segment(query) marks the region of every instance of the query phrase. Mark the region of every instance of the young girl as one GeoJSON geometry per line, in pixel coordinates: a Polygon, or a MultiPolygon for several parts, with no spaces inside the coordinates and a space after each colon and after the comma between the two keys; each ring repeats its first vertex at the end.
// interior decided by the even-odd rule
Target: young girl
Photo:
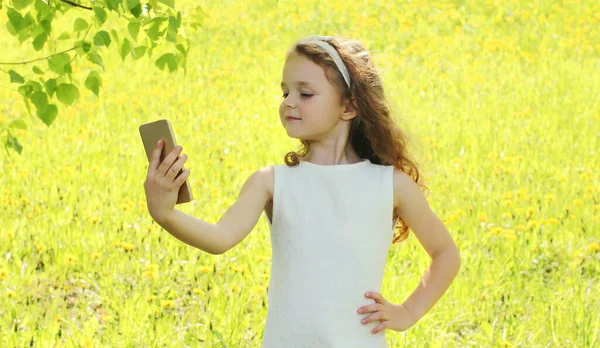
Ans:
{"type": "Polygon", "coordinates": [[[237,200],[215,225],[190,216],[174,208],[179,187],[189,176],[189,168],[176,178],[186,159],[180,146],[159,163],[162,144],[158,144],[153,155],[144,184],[149,212],[155,221],[178,239],[212,254],[222,254],[242,241],[253,230],[264,209],[270,229],[273,259],[268,294],[268,311],[262,341],[262,348],[301,347],[387,347],[385,330],[403,331],[411,327],[430,310],[447,289],[460,268],[459,252],[446,228],[430,208],[421,190],[418,169],[407,153],[405,136],[390,116],[380,78],[368,53],[359,41],[328,36],[310,36],[295,43],[286,56],[281,85],[283,94],[279,112],[281,122],[289,136],[301,140],[300,153],[290,152],[285,157],[285,165],[268,166],[253,173],[244,184],[237,200]],[[387,254],[392,243],[407,239],[409,226],[432,259],[432,263],[411,296],[398,305],[387,301],[380,292],[387,254]],[[400,235],[394,236],[397,222],[401,222],[400,235]]]}

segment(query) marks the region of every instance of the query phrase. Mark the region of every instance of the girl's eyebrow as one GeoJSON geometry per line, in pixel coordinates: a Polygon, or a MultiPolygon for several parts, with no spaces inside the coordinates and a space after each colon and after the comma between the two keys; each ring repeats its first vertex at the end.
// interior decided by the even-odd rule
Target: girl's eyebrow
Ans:
{"type": "MultiPolygon", "coordinates": [[[[295,84],[301,86],[309,86],[311,85],[310,82],[304,81],[296,81],[295,84]]],[[[286,83],[282,81],[281,83],[281,87],[283,87],[287,84],[286,83]]]]}

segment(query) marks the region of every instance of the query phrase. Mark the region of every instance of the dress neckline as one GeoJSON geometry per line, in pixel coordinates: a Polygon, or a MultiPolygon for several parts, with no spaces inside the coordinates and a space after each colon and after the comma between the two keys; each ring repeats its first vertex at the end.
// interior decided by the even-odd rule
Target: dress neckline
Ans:
{"type": "Polygon", "coordinates": [[[310,168],[322,170],[342,170],[349,169],[365,165],[371,162],[367,159],[362,159],[360,162],[345,164],[328,165],[316,164],[311,162],[300,160],[299,162],[301,167],[302,166],[308,168],[310,168]]]}

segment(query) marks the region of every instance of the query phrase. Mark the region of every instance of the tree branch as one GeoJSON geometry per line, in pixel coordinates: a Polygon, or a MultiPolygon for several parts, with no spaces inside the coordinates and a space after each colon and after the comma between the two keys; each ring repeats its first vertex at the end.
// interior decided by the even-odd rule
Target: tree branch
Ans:
{"type": "Polygon", "coordinates": [[[69,0],[60,0],[61,2],[66,3],[72,6],[82,8],[88,10],[92,10],[92,8],[90,7],[85,6],[81,5],[69,0]]]}
{"type": "MultiPolygon", "coordinates": [[[[22,65],[32,63],[38,61],[47,59],[57,55],[71,51],[76,49],[82,45],[78,45],[71,48],[54,54],[44,57],[38,58],[33,60],[21,62],[0,62],[0,65],[22,65]]],[[[67,1],[69,0],[65,0],[63,1],[67,1]]]]}

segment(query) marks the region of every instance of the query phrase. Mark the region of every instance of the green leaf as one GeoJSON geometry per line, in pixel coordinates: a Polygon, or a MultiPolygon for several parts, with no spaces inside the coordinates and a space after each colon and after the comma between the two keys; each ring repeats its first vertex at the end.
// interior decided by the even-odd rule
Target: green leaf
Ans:
{"type": "Polygon", "coordinates": [[[63,40],[70,39],[70,34],[68,32],[64,32],[62,33],[61,33],[59,37],[56,39],[60,40],[63,40]]]}
{"type": "Polygon", "coordinates": [[[142,7],[141,4],[138,4],[138,5],[134,7],[129,11],[133,16],[137,18],[141,15],[142,11],[142,7]]]}
{"type": "Polygon", "coordinates": [[[99,96],[99,88],[102,84],[100,75],[95,71],[91,71],[85,81],[85,86],[97,96],[99,96]]]}
{"type": "Polygon", "coordinates": [[[94,7],[93,10],[95,14],[95,17],[99,24],[100,25],[102,25],[107,19],[107,14],[105,10],[101,7],[94,7]]]}
{"type": "Polygon", "coordinates": [[[47,39],[47,34],[44,32],[35,37],[35,38],[32,43],[35,50],[38,51],[42,49],[47,39]]]}
{"type": "Polygon", "coordinates": [[[50,20],[44,19],[39,22],[40,25],[43,29],[46,34],[50,34],[51,32],[51,24],[50,20]]]}
{"type": "Polygon", "coordinates": [[[81,44],[81,47],[84,53],[88,53],[89,52],[91,48],[91,44],[90,43],[86,41],[81,44]]]}
{"type": "Polygon", "coordinates": [[[33,87],[33,91],[41,91],[42,89],[42,85],[36,81],[30,80],[31,81],[27,81],[26,85],[31,85],[33,87]]]}
{"type": "Polygon", "coordinates": [[[140,27],[140,25],[138,21],[132,21],[134,20],[130,21],[127,27],[129,33],[135,42],[137,39],[137,35],[139,31],[140,27]]]}
{"type": "Polygon", "coordinates": [[[202,27],[204,23],[204,19],[208,16],[202,9],[200,6],[197,6],[192,13],[193,14],[189,14],[185,17],[190,19],[190,25],[193,29],[197,29],[202,27]]]}
{"type": "Polygon", "coordinates": [[[33,91],[33,86],[26,84],[28,85],[23,85],[21,86],[17,89],[18,91],[23,97],[28,98],[30,98],[29,97],[33,91]]]}
{"type": "Polygon", "coordinates": [[[100,66],[103,68],[104,68],[103,62],[101,57],[97,52],[93,51],[86,55],[87,59],[91,62],[100,66]]]}
{"type": "Polygon", "coordinates": [[[75,19],[74,24],[74,31],[77,32],[86,30],[89,26],[87,22],[83,19],[78,17],[78,18],[75,19]]]}
{"type": "Polygon", "coordinates": [[[48,65],[51,71],[52,71],[58,74],[62,75],[69,70],[70,70],[70,66],[67,68],[65,67],[69,65],[70,57],[67,53],[62,53],[48,59],[48,65]]]}
{"type": "Polygon", "coordinates": [[[12,7],[18,11],[20,11],[26,8],[34,3],[34,0],[11,0],[12,7]]]}
{"type": "Polygon", "coordinates": [[[140,0],[127,0],[127,3],[126,10],[128,10],[128,11],[137,6],[140,4],[140,0]]]}
{"type": "Polygon", "coordinates": [[[38,74],[42,74],[44,73],[39,67],[35,66],[33,66],[32,69],[34,73],[38,74]]]}
{"type": "Polygon", "coordinates": [[[139,47],[135,47],[132,52],[132,57],[136,60],[140,59],[145,54],[147,47],[145,46],[137,46],[139,47]]]}
{"type": "Polygon", "coordinates": [[[52,97],[56,89],[57,85],[57,79],[48,79],[44,84],[45,89],[50,98],[51,97],[52,97]]]}
{"type": "Polygon", "coordinates": [[[114,41],[117,42],[119,41],[118,34],[116,30],[114,29],[111,30],[111,35],[114,41]]]}
{"type": "Polygon", "coordinates": [[[165,66],[167,66],[169,70],[169,72],[174,72],[177,68],[177,61],[176,56],[172,53],[168,53],[164,54],[159,58],[155,61],[156,66],[161,70],[164,70],[165,66]]]}
{"type": "Polygon", "coordinates": [[[172,16],[169,16],[169,22],[166,37],[167,41],[174,42],[176,41],[177,33],[178,29],[180,26],[180,20],[172,16]]]}
{"type": "Polygon", "coordinates": [[[32,103],[36,106],[37,109],[42,109],[42,110],[46,108],[48,104],[48,98],[46,93],[42,91],[38,91],[33,93],[30,98],[32,103]]]}
{"type": "Polygon", "coordinates": [[[16,138],[13,137],[12,134],[8,133],[7,136],[7,141],[5,146],[13,148],[14,150],[20,154],[21,154],[22,150],[22,146],[21,145],[16,138]]]}
{"type": "Polygon", "coordinates": [[[123,43],[119,52],[122,59],[123,62],[129,53],[131,50],[131,46],[129,40],[128,41],[125,37],[123,40],[123,43]]]}
{"type": "Polygon", "coordinates": [[[18,119],[11,121],[8,125],[9,128],[17,128],[25,130],[27,129],[27,126],[25,122],[21,119],[18,119]]]}
{"type": "Polygon", "coordinates": [[[73,85],[75,84],[62,83],[57,87],[56,94],[57,92],[57,99],[63,103],[68,105],[72,105],[79,97],[79,92],[77,86],[73,85]]]}
{"type": "Polygon", "coordinates": [[[158,0],[159,2],[164,4],[172,8],[174,8],[174,0],[158,0]]]}
{"type": "Polygon", "coordinates": [[[56,117],[58,113],[58,109],[56,105],[54,104],[49,104],[45,109],[41,110],[38,109],[36,113],[38,117],[41,120],[49,127],[56,117]]]}
{"type": "Polygon", "coordinates": [[[20,30],[24,28],[23,18],[20,13],[9,7],[7,7],[7,16],[9,20],[9,22],[13,27],[15,31],[15,32],[19,32],[20,30]]]}
{"type": "Polygon", "coordinates": [[[147,28],[145,28],[145,31],[148,37],[152,39],[154,41],[158,40],[160,27],[163,22],[168,20],[167,18],[161,17],[156,17],[151,20],[147,23],[147,28]]]}
{"type": "Polygon", "coordinates": [[[105,0],[106,5],[109,10],[113,10],[118,12],[118,7],[122,0],[105,0]]]}
{"type": "Polygon", "coordinates": [[[12,84],[12,82],[19,83],[24,83],[25,81],[23,77],[19,74],[13,70],[9,70],[10,80],[12,84]]]}
{"type": "Polygon", "coordinates": [[[109,47],[111,41],[109,33],[103,30],[102,30],[98,32],[97,32],[93,40],[94,40],[94,44],[98,46],[103,46],[109,47]]]}

